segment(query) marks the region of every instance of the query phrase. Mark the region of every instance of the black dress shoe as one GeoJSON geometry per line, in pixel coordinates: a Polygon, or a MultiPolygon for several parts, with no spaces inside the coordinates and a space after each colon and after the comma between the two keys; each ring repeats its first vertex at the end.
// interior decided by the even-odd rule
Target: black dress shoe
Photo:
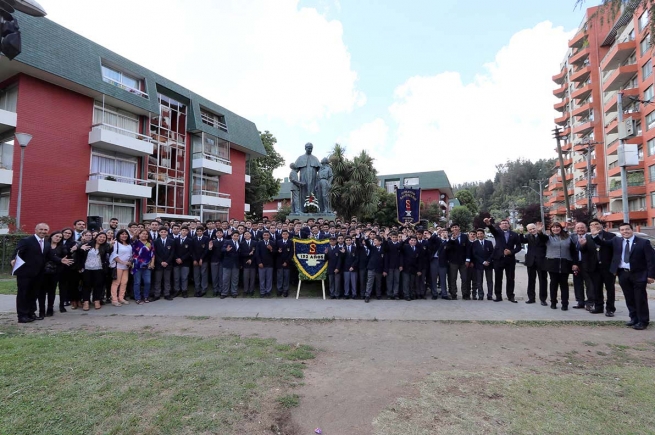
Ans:
{"type": "Polygon", "coordinates": [[[237,298],[238,295],[234,294],[230,297],[235,298],[237,298]]]}
{"type": "Polygon", "coordinates": [[[473,296],[472,299],[473,300],[477,300],[477,296],[473,296]]]}
{"type": "Polygon", "coordinates": [[[608,317],[613,317],[615,316],[615,312],[613,311],[606,311],[605,316],[608,317]]]}
{"type": "Polygon", "coordinates": [[[284,298],[287,298],[289,296],[288,292],[284,292],[283,295],[284,298]]]}
{"type": "Polygon", "coordinates": [[[493,297],[491,296],[487,296],[487,300],[493,300],[493,297]]]}
{"type": "Polygon", "coordinates": [[[562,305],[561,309],[562,311],[566,311],[568,310],[568,306],[564,305],[562,305]]]}
{"type": "Polygon", "coordinates": [[[32,318],[26,317],[20,317],[22,318],[18,318],[18,323],[30,323],[34,321],[32,318]]]}
{"type": "Polygon", "coordinates": [[[188,298],[188,295],[185,291],[182,295],[183,298],[188,298]]]}
{"type": "Polygon", "coordinates": [[[633,329],[638,330],[644,330],[646,329],[648,325],[644,323],[640,322],[638,323],[636,323],[633,327],[633,329]]]}
{"type": "Polygon", "coordinates": [[[536,302],[533,300],[529,300],[524,303],[528,304],[533,304],[536,302]]]}
{"type": "Polygon", "coordinates": [[[498,298],[494,298],[493,301],[495,302],[499,302],[503,301],[502,297],[496,297],[498,298]]]}
{"type": "Polygon", "coordinates": [[[171,296],[165,296],[164,299],[170,301],[174,300],[173,299],[173,297],[171,296]]]}
{"type": "Polygon", "coordinates": [[[401,299],[397,296],[394,296],[393,298],[394,300],[398,300],[401,299]]]}
{"type": "Polygon", "coordinates": [[[517,301],[513,298],[509,298],[508,300],[513,303],[518,303],[518,301],[517,301]]]}
{"type": "Polygon", "coordinates": [[[551,303],[550,308],[553,309],[557,309],[557,304],[555,303],[551,303]]]}
{"type": "Polygon", "coordinates": [[[636,320],[632,319],[624,324],[626,325],[624,326],[631,327],[632,327],[638,323],[636,320]]]}
{"type": "Polygon", "coordinates": [[[584,309],[585,307],[585,305],[583,304],[579,304],[579,303],[571,307],[574,309],[584,309]]]}
{"type": "Polygon", "coordinates": [[[468,296],[463,296],[462,299],[465,300],[470,300],[470,297],[468,296]]]}
{"type": "Polygon", "coordinates": [[[548,305],[546,301],[541,301],[541,305],[543,306],[547,306],[548,305]]]}
{"type": "Polygon", "coordinates": [[[370,298],[368,297],[365,298],[365,303],[369,303],[370,302],[370,298]]]}
{"type": "Polygon", "coordinates": [[[408,297],[406,297],[405,300],[407,301],[411,301],[412,299],[408,297]]]}
{"type": "Polygon", "coordinates": [[[41,321],[39,320],[44,320],[44,317],[41,315],[37,316],[32,316],[31,319],[34,320],[41,321]]]}
{"type": "Polygon", "coordinates": [[[454,299],[449,295],[445,295],[447,296],[442,296],[442,299],[445,300],[450,300],[454,299]]]}
{"type": "Polygon", "coordinates": [[[330,297],[331,300],[337,299],[337,297],[333,295],[331,296],[330,297]]]}
{"type": "Polygon", "coordinates": [[[437,300],[437,296],[432,296],[432,300],[437,300]]]}
{"type": "Polygon", "coordinates": [[[46,317],[52,317],[54,313],[53,314],[53,309],[54,308],[50,307],[46,310],[46,317]]]}
{"type": "Polygon", "coordinates": [[[377,300],[381,300],[381,296],[377,296],[376,298],[377,300]]]}
{"type": "Polygon", "coordinates": [[[451,298],[452,300],[456,300],[458,299],[457,295],[452,295],[451,298]]]}
{"type": "Polygon", "coordinates": [[[59,309],[60,313],[66,313],[67,311],[65,307],[61,306],[60,307],[59,309]]]}
{"type": "Polygon", "coordinates": [[[222,295],[221,294],[220,299],[224,299],[228,296],[225,295],[222,295]]]}
{"type": "Polygon", "coordinates": [[[600,314],[604,313],[604,312],[603,308],[597,309],[595,308],[589,312],[592,314],[600,314]]]}

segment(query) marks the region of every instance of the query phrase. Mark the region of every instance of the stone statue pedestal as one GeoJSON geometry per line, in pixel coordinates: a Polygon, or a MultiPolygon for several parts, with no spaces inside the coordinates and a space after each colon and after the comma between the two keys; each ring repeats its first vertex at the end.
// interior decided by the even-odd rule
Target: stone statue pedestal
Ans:
{"type": "Polygon", "coordinates": [[[312,218],[316,220],[320,218],[324,219],[325,221],[336,220],[336,213],[292,213],[288,215],[288,219],[292,221],[296,219],[300,220],[302,222],[307,222],[308,219],[312,218]]]}

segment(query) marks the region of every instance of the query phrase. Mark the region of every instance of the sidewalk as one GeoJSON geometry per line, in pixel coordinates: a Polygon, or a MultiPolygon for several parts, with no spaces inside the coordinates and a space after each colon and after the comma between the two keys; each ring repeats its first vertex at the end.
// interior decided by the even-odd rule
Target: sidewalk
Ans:
{"type": "MultiPolygon", "coordinates": [[[[455,301],[433,300],[400,301],[372,299],[368,305],[361,300],[324,300],[316,298],[305,298],[295,299],[295,291],[287,298],[274,298],[269,299],[247,298],[177,298],[173,301],[160,300],[152,303],[138,306],[132,300],[130,306],[116,307],[107,304],[99,311],[92,309],[87,312],[69,309],[67,313],[61,314],[55,309],[55,318],[61,320],[69,316],[87,315],[91,317],[100,315],[104,316],[114,314],[141,316],[198,316],[254,318],[305,319],[400,320],[423,321],[448,320],[472,321],[594,321],[629,320],[626,306],[621,294],[616,304],[616,317],[609,318],[602,314],[592,315],[585,310],[569,309],[568,311],[554,310],[539,304],[525,304],[526,297],[527,273],[525,266],[517,265],[516,298],[520,303],[484,301],[464,301],[460,299],[455,301]]],[[[0,313],[15,313],[15,296],[7,295],[0,295],[0,313]]],[[[655,301],[650,300],[651,311],[655,313],[655,301]]],[[[576,301],[572,297],[571,306],[576,301]]]]}

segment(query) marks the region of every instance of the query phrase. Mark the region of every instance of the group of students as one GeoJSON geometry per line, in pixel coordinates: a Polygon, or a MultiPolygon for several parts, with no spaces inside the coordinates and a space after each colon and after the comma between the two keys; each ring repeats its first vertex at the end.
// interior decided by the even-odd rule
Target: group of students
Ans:
{"type": "MultiPolygon", "coordinates": [[[[569,236],[559,223],[554,223],[547,232],[537,224],[529,224],[527,236],[511,231],[507,219],[496,225],[492,219],[485,219],[485,228],[462,234],[458,225],[428,229],[410,226],[381,227],[357,222],[329,222],[311,219],[306,222],[249,221],[165,222],[158,219],[144,224],[133,222],[125,229],[118,229],[118,219],[111,219],[107,230],[89,231],[84,220],[75,221],[73,227],[50,233],[48,229],[40,239],[38,225],[35,237],[42,245],[47,235],[47,249],[40,250],[46,258],[26,291],[31,297],[30,307],[19,311],[19,319],[52,316],[56,289],[60,289],[59,310],[66,313],[66,308],[89,310],[92,302],[96,310],[107,302],[119,307],[128,304],[128,294],[140,305],[164,298],[188,297],[189,280],[193,280],[196,297],[203,297],[210,291],[219,298],[237,297],[241,287],[243,296],[255,296],[257,280],[260,297],[272,297],[274,286],[278,296],[287,297],[298,276],[294,259],[293,239],[329,239],[329,245],[324,250],[331,299],[379,299],[457,299],[460,284],[462,299],[502,301],[502,284],[505,277],[507,300],[517,303],[514,295],[516,255],[527,243],[526,264],[528,268],[528,303],[536,303],[536,281],[542,305],[547,305],[547,279],[550,274],[550,308],[557,308],[557,292],[559,288],[563,310],[568,309],[568,275],[573,272],[577,308],[588,308],[592,313],[603,312],[603,284],[607,291],[607,316],[614,316],[614,275],[605,267],[593,267],[609,262],[611,246],[595,240],[600,237],[610,239],[611,233],[603,232],[594,238],[586,233],[586,224],[578,223],[576,227],[579,237],[569,236]]],[[[15,256],[26,248],[19,243],[15,256]]]]}

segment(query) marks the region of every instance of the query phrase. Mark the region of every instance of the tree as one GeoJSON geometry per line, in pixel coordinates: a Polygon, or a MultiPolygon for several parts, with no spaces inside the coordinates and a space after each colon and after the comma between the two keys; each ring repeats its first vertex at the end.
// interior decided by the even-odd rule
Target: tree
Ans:
{"type": "Polygon", "coordinates": [[[292,211],[291,207],[290,202],[286,201],[284,201],[282,205],[278,210],[274,217],[274,220],[278,222],[284,222],[292,211]]]}
{"type": "Polygon", "coordinates": [[[259,133],[266,152],[266,156],[250,160],[250,174],[251,178],[250,183],[246,183],[246,189],[245,202],[250,204],[250,215],[255,219],[261,219],[263,212],[263,205],[274,198],[279,191],[281,180],[277,179],[273,176],[273,171],[285,164],[284,158],[275,150],[276,138],[268,130],[263,133],[259,133]]]}
{"type": "Polygon", "coordinates": [[[483,230],[486,226],[486,223],[485,225],[484,220],[486,218],[490,218],[491,214],[488,212],[481,212],[476,216],[474,217],[473,221],[473,225],[474,229],[482,228],[483,230]]]}
{"type": "Polygon", "coordinates": [[[465,206],[470,210],[472,214],[478,214],[478,205],[476,200],[474,196],[471,191],[467,190],[460,190],[454,195],[459,201],[461,206],[465,206]]]}
{"type": "Polygon", "coordinates": [[[427,204],[421,202],[421,208],[420,215],[421,219],[429,220],[430,226],[435,223],[440,224],[441,220],[444,215],[444,212],[439,203],[439,201],[433,201],[427,204]]]}
{"type": "Polygon", "coordinates": [[[337,214],[345,219],[349,219],[353,216],[361,217],[374,215],[378,207],[379,198],[377,192],[377,172],[373,166],[373,159],[363,149],[359,155],[350,160],[345,155],[346,149],[339,144],[335,144],[329,158],[334,176],[331,191],[332,205],[337,214]]]}
{"type": "Polygon", "coordinates": [[[366,215],[362,216],[362,221],[375,222],[381,225],[388,226],[395,224],[397,224],[397,215],[396,198],[393,193],[388,193],[385,189],[377,187],[374,202],[378,205],[372,215],[366,215]]]}
{"type": "Polygon", "coordinates": [[[582,222],[586,224],[590,223],[588,222],[593,218],[592,213],[588,210],[586,206],[584,206],[586,207],[573,209],[571,212],[571,216],[574,222],[582,222]]]}
{"type": "MultiPolygon", "coordinates": [[[[536,203],[532,203],[518,208],[519,215],[521,216],[519,223],[525,227],[529,224],[541,221],[541,208],[540,204],[536,203]]],[[[550,218],[549,214],[545,213],[544,216],[545,221],[544,224],[547,229],[550,225],[550,218]]]]}
{"type": "Polygon", "coordinates": [[[463,206],[457,206],[450,210],[450,216],[451,224],[458,224],[462,232],[468,231],[471,226],[473,219],[473,215],[467,207],[463,206]]]}

